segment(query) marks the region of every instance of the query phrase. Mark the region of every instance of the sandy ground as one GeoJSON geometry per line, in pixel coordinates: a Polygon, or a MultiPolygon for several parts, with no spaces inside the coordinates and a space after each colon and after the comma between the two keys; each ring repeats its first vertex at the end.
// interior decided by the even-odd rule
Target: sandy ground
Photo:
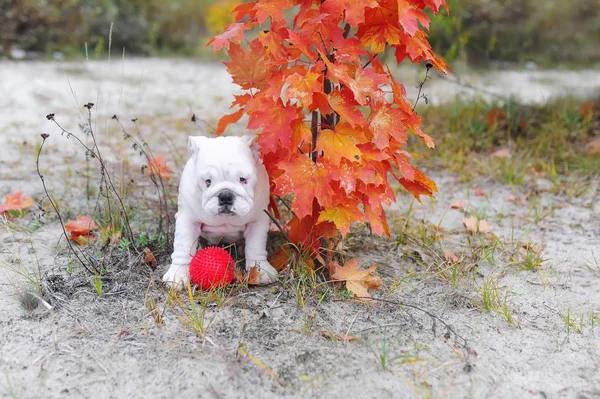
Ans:
{"type": "MultiPolygon", "coordinates": [[[[443,232],[442,248],[467,257],[463,264],[471,269],[455,287],[432,270],[444,262],[416,236],[401,244],[357,236],[348,243],[364,265],[377,263],[385,285],[374,295],[381,300],[372,304],[336,300],[335,296],[320,303],[314,295],[303,308],[297,305],[294,289],[282,286],[243,289],[230,296],[222,306],[208,305],[206,340],[180,322],[181,309],[169,306],[164,292],[151,286],[152,277],[159,278],[166,264],[153,273],[133,259],[107,279],[103,296],[98,297],[85,275],[67,275],[68,252],[58,224],[52,214],[41,218],[41,226],[31,233],[35,215],[2,223],[0,230],[0,306],[5,313],[0,322],[0,396],[23,398],[88,397],[111,398],[134,397],[391,397],[600,398],[600,237],[598,181],[587,181],[585,193],[573,197],[568,190],[553,193],[549,180],[533,178],[514,188],[487,179],[465,186],[458,177],[440,170],[429,172],[441,191],[435,200],[413,205],[411,223],[439,226],[443,232]],[[16,298],[23,281],[10,270],[20,265],[43,274],[53,311],[40,306],[33,311],[24,310],[16,298]],[[462,223],[463,213],[449,206],[456,201],[465,201],[467,211],[483,216],[492,226],[496,241],[489,236],[466,234],[462,223]],[[482,293],[485,281],[493,281],[514,321],[510,324],[500,310],[483,310],[482,293]],[[527,242],[541,249],[545,261],[537,271],[520,271],[518,256],[527,242]],[[146,305],[150,295],[165,312],[162,324],[156,324],[146,305]],[[352,342],[326,339],[321,332],[358,337],[352,342]],[[487,258],[473,260],[472,253],[487,248],[487,258]],[[475,197],[475,185],[486,193],[475,197]],[[517,201],[505,200],[510,193],[517,201]]],[[[128,60],[124,62],[56,63],[0,62],[0,197],[21,190],[38,201],[44,195],[35,170],[35,155],[42,131],[51,135],[40,167],[66,212],[73,215],[89,206],[82,191],[81,152],[44,117],[51,111],[64,127],[77,131],[85,103],[93,101],[96,132],[115,132],[109,118],[116,113],[129,129],[135,117],[151,145],[175,167],[181,168],[187,135],[198,130],[189,120],[192,113],[212,124],[226,110],[235,88],[221,66],[184,60],[128,60]]],[[[539,102],[558,95],[584,95],[600,89],[600,72],[531,72],[507,71],[459,78],[498,94],[519,96],[523,102],[539,102]]],[[[434,77],[425,90],[433,102],[451,101],[458,94],[473,95],[473,91],[434,77]]],[[[98,133],[108,158],[117,159],[127,151],[118,134],[98,133]]],[[[396,220],[408,212],[412,199],[402,194],[389,214],[396,220]]],[[[401,70],[410,94],[419,72],[401,70]]],[[[143,163],[129,153],[131,165],[143,163]]]]}

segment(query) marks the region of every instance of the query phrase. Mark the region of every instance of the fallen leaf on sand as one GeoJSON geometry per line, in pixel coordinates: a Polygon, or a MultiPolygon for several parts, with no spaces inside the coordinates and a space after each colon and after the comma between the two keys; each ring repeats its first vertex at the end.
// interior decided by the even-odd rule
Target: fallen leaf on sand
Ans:
{"type": "Polygon", "coordinates": [[[85,244],[93,240],[94,236],[91,233],[99,228],[94,221],[85,216],[77,216],[75,221],[69,219],[65,225],[65,230],[70,234],[69,238],[79,244],[85,244]]]}
{"type": "Polygon", "coordinates": [[[495,158],[509,158],[511,154],[509,148],[502,148],[492,153],[491,156],[495,158]]]}
{"type": "Polygon", "coordinates": [[[485,191],[479,188],[475,189],[475,195],[478,196],[484,196],[486,195],[485,191]]]}
{"type": "Polygon", "coordinates": [[[242,273],[237,270],[235,271],[235,275],[237,282],[244,284],[253,285],[259,285],[259,278],[260,276],[258,268],[256,266],[252,266],[246,275],[242,273]]]}
{"type": "Polygon", "coordinates": [[[155,257],[152,253],[150,249],[146,246],[144,249],[144,263],[149,266],[152,270],[156,269],[158,263],[155,257]]]}
{"type": "Polygon", "coordinates": [[[455,264],[459,263],[459,258],[452,252],[448,250],[445,250],[444,253],[445,258],[446,262],[450,263],[455,264]]]}
{"type": "Polygon", "coordinates": [[[150,160],[148,164],[144,166],[142,170],[144,174],[149,176],[153,175],[156,176],[160,176],[164,180],[170,180],[171,178],[172,169],[166,163],[166,159],[162,157],[157,157],[150,160]]]}
{"type": "Polygon", "coordinates": [[[478,230],[479,232],[485,234],[491,233],[492,231],[492,227],[488,224],[486,220],[481,220],[479,221],[478,230]]]}
{"type": "Polygon", "coordinates": [[[503,199],[508,202],[513,202],[517,200],[517,198],[514,194],[510,194],[508,195],[503,199]]]}
{"type": "Polygon", "coordinates": [[[292,255],[281,246],[269,260],[269,263],[279,272],[288,268],[290,263],[290,255],[292,255]]]}
{"type": "Polygon", "coordinates": [[[322,329],[321,334],[322,336],[328,339],[338,341],[345,343],[352,341],[357,341],[358,339],[357,337],[349,335],[343,334],[345,335],[335,333],[333,334],[322,329]]]}
{"type": "Polygon", "coordinates": [[[22,197],[23,191],[19,191],[11,195],[5,196],[5,203],[0,205],[0,213],[7,212],[12,210],[21,211],[31,207],[33,204],[32,198],[28,197],[22,197]]]}
{"type": "Polygon", "coordinates": [[[587,148],[587,154],[590,155],[596,155],[600,154],[600,138],[595,138],[588,143],[587,148]]]}
{"type": "Polygon", "coordinates": [[[373,265],[365,270],[359,270],[359,265],[357,259],[353,259],[346,262],[344,266],[341,266],[333,261],[329,268],[334,271],[331,276],[333,280],[346,281],[346,290],[353,292],[357,297],[364,298],[370,298],[371,296],[368,291],[371,289],[377,289],[384,283],[379,277],[371,274],[377,269],[377,265],[373,265]]]}
{"type": "Polygon", "coordinates": [[[464,210],[465,206],[465,202],[463,201],[457,201],[450,205],[450,207],[451,209],[464,210]]]}
{"type": "Polygon", "coordinates": [[[464,217],[463,222],[467,231],[473,233],[477,232],[486,234],[492,232],[492,227],[488,224],[486,220],[478,220],[474,215],[469,217],[464,217]]]}

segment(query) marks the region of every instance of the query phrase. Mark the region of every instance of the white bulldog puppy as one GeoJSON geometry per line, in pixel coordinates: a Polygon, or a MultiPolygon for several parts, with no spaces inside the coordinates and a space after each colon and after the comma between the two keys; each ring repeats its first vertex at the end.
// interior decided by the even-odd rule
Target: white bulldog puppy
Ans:
{"type": "Polygon", "coordinates": [[[244,238],[245,242],[246,271],[255,265],[259,271],[259,283],[273,282],[278,273],[267,261],[266,241],[270,223],[269,216],[264,212],[268,207],[270,196],[269,180],[253,136],[208,138],[201,136],[191,136],[188,143],[190,158],[186,164],[180,180],[174,244],[174,251],[171,258],[172,264],[162,279],[168,286],[180,289],[188,284],[190,262],[197,249],[200,236],[206,239],[209,245],[221,243],[232,243],[244,238]]]}

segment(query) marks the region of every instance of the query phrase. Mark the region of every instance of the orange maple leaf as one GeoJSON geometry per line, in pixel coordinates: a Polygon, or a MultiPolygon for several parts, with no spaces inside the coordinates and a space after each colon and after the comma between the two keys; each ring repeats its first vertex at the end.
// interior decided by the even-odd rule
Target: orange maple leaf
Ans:
{"type": "Polygon", "coordinates": [[[409,191],[416,199],[420,201],[420,195],[433,196],[433,193],[438,191],[435,183],[421,172],[418,168],[414,168],[414,179],[410,180],[403,178],[399,179],[399,181],[407,191],[409,191]]]}
{"type": "Polygon", "coordinates": [[[214,52],[225,48],[229,50],[230,46],[231,40],[234,39],[239,43],[241,43],[244,37],[245,31],[249,28],[249,24],[243,23],[234,23],[226,27],[225,32],[220,35],[215,36],[210,39],[206,45],[206,46],[213,45],[214,52]]]}
{"type": "Polygon", "coordinates": [[[341,90],[337,88],[331,93],[328,96],[329,100],[329,104],[333,110],[339,114],[339,115],[353,126],[364,126],[366,119],[362,112],[356,107],[360,105],[354,98],[353,94],[348,87],[344,86],[341,90]]]}
{"type": "Polygon", "coordinates": [[[339,232],[344,236],[350,231],[350,223],[362,219],[363,215],[361,211],[358,208],[357,203],[346,202],[335,207],[325,209],[321,212],[317,223],[328,221],[334,223],[339,232]]]}
{"type": "Polygon", "coordinates": [[[417,30],[413,36],[403,32],[400,35],[399,43],[394,46],[396,48],[395,57],[399,65],[406,56],[414,63],[418,63],[422,61],[430,61],[441,73],[448,74],[449,68],[447,64],[433,53],[431,46],[427,40],[427,34],[421,30],[417,30]]]}
{"type": "Polygon", "coordinates": [[[218,122],[217,127],[215,134],[217,135],[221,135],[229,124],[235,123],[244,115],[245,111],[243,108],[231,114],[224,115],[218,122]]]}
{"type": "Polygon", "coordinates": [[[356,145],[356,138],[351,135],[354,131],[350,128],[345,130],[343,124],[338,124],[335,130],[325,129],[321,130],[320,136],[317,145],[317,151],[323,151],[324,157],[328,162],[336,166],[339,166],[343,158],[353,162],[360,160],[362,154],[360,150],[356,145]]]}
{"type": "Polygon", "coordinates": [[[385,236],[389,237],[390,233],[389,226],[386,220],[385,210],[381,205],[374,207],[364,197],[363,202],[365,218],[369,223],[372,232],[380,236],[385,236]]]}
{"type": "Polygon", "coordinates": [[[65,230],[70,234],[69,238],[79,244],[84,244],[93,240],[92,232],[98,229],[98,227],[94,221],[85,216],[77,216],[75,221],[69,219],[65,225],[65,230]]]}
{"type": "Polygon", "coordinates": [[[292,7],[289,0],[261,0],[256,2],[252,9],[252,10],[256,12],[256,16],[258,24],[263,24],[270,17],[272,21],[277,22],[285,20],[285,15],[283,11],[292,7]]]}
{"type": "Polygon", "coordinates": [[[374,54],[378,54],[384,51],[387,44],[394,46],[401,44],[400,35],[402,32],[398,24],[398,17],[397,8],[393,1],[385,1],[387,8],[384,4],[381,7],[367,8],[365,12],[365,22],[358,25],[358,30],[357,35],[362,45],[369,48],[374,54]]]}
{"type": "Polygon", "coordinates": [[[398,12],[400,24],[409,35],[414,36],[416,32],[419,28],[419,22],[428,30],[430,21],[426,14],[421,11],[415,9],[409,1],[405,0],[398,0],[398,12]]]}
{"type": "Polygon", "coordinates": [[[155,157],[149,161],[148,165],[145,165],[145,168],[143,168],[143,173],[148,176],[160,176],[161,179],[166,180],[171,180],[171,173],[173,172],[172,168],[166,165],[166,159],[163,157],[155,157]]]}
{"type": "Polygon", "coordinates": [[[226,67],[234,82],[239,85],[242,89],[248,90],[252,88],[262,89],[266,87],[273,72],[270,69],[270,62],[267,58],[265,47],[256,39],[249,43],[249,47],[246,51],[242,46],[232,42],[229,50],[230,62],[225,62],[226,67]]]}
{"type": "Polygon", "coordinates": [[[279,98],[276,102],[265,98],[261,103],[260,108],[251,114],[247,125],[249,129],[263,129],[259,139],[262,151],[270,152],[277,149],[277,142],[280,141],[284,147],[290,145],[293,134],[293,122],[301,117],[298,107],[291,105],[284,105],[283,101],[279,98]]]}
{"type": "Polygon", "coordinates": [[[28,197],[22,197],[23,191],[19,191],[5,197],[5,203],[0,205],[0,214],[6,212],[13,210],[16,211],[22,211],[33,206],[33,202],[32,198],[28,197]]]}
{"type": "Polygon", "coordinates": [[[313,199],[315,199],[323,206],[331,202],[334,193],[329,183],[331,170],[322,163],[315,163],[305,155],[296,156],[289,160],[283,160],[278,163],[278,168],[285,172],[274,181],[275,184],[274,195],[282,195],[295,194],[292,205],[292,209],[300,219],[311,214],[313,207],[313,199]]]}
{"type": "Polygon", "coordinates": [[[313,102],[313,94],[316,93],[323,92],[323,79],[321,74],[308,72],[303,76],[296,74],[287,77],[286,82],[290,84],[286,91],[287,99],[295,98],[299,100],[305,108],[310,109],[313,102]]]}
{"type": "Polygon", "coordinates": [[[378,2],[375,0],[327,0],[322,4],[321,9],[322,12],[335,15],[344,12],[346,21],[350,26],[354,27],[361,23],[363,23],[365,19],[365,8],[369,7],[373,8],[378,6],[378,2]]]}
{"type": "Polygon", "coordinates": [[[390,138],[391,137],[395,138],[400,144],[406,143],[408,131],[402,122],[402,112],[398,109],[393,107],[389,104],[383,104],[380,108],[374,112],[369,126],[373,132],[373,143],[382,150],[389,146],[390,138]]]}
{"type": "Polygon", "coordinates": [[[377,269],[377,265],[373,265],[365,270],[359,270],[359,265],[357,259],[353,259],[346,262],[344,266],[341,266],[333,261],[328,267],[332,271],[331,275],[334,280],[345,281],[347,290],[353,292],[356,297],[367,299],[372,297],[368,291],[368,290],[377,289],[384,283],[378,276],[371,274],[377,269]]]}

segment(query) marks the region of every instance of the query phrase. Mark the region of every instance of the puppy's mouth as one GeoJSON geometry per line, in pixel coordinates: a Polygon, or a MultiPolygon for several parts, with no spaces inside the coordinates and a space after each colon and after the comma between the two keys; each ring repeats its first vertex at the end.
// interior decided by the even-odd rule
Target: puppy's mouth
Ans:
{"type": "Polygon", "coordinates": [[[218,215],[223,216],[233,216],[237,214],[233,211],[231,209],[229,206],[221,206],[218,211],[218,215]]]}
{"type": "Polygon", "coordinates": [[[232,208],[234,204],[236,196],[234,192],[228,189],[224,189],[217,194],[219,208],[218,209],[218,215],[228,216],[235,215],[235,212],[233,212],[232,208]]]}

